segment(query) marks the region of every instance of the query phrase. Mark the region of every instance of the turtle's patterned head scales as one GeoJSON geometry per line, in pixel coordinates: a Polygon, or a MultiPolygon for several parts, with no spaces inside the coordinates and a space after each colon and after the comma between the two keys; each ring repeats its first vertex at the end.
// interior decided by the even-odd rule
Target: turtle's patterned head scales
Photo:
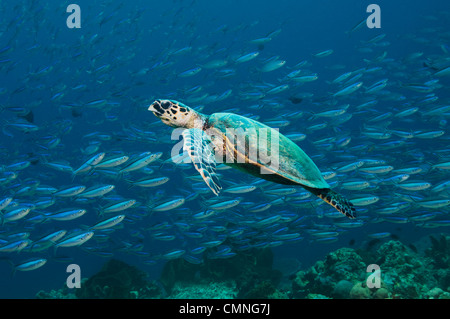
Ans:
{"type": "Polygon", "coordinates": [[[156,100],[149,106],[148,110],[150,111],[162,121],[163,123],[172,127],[194,128],[195,122],[199,117],[199,113],[198,113],[187,106],[180,102],[175,101],[171,100],[156,100]]]}

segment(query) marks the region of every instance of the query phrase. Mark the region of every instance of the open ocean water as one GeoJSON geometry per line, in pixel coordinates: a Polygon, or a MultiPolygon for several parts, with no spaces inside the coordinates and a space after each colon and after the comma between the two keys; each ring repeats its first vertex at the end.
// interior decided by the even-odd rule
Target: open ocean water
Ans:
{"type": "MultiPolygon", "coordinates": [[[[161,292],[153,298],[178,297],[170,293],[182,276],[174,274],[170,285],[160,280],[169,264],[175,269],[197,269],[189,282],[220,282],[220,278],[202,274],[203,266],[213,267],[216,261],[233,266],[234,261],[268,252],[271,266],[278,269],[282,278],[272,281],[273,288],[284,292],[286,298],[304,298],[292,276],[343,248],[369,252],[394,239],[407,247],[409,256],[426,256],[434,260],[436,285],[425,289],[438,288],[448,294],[450,285],[448,232],[450,225],[450,124],[450,3],[446,1],[310,1],[201,0],[159,1],[21,1],[0,1],[0,298],[34,298],[39,291],[59,290],[66,285],[68,265],[77,265],[83,279],[92,277],[110,260],[119,260],[142,270],[161,292]],[[316,164],[330,188],[348,198],[356,208],[356,219],[349,219],[300,186],[275,184],[219,164],[216,172],[223,189],[216,197],[191,163],[173,163],[173,146],[181,146],[181,135],[171,139],[172,130],[147,109],[156,99],[173,99],[207,115],[218,112],[235,113],[269,125],[295,142],[316,164]],[[380,7],[380,28],[369,28],[367,7],[374,2],[380,7]],[[70,4],[78,5],[74,11],[67,9],[70,4]]],[[[401,278],[391,274],[384,281],[391,298],[401,278]]],[[[417,287],[417,294],[403,294],[402,298],[423,298],[425,293],[417,287]]],[[[416,257],[407,262],[412,268],[426,265],[416,257]]],[[[367,257],[365,265],[386,262],[379,255],[373,262],[367,257]]],[[[195,297],[222,297],[205,292],[195,297]]],[[[232,275],[225,280],[237,284],[232,275]]],[[[347,277],[346,281],[355,284],[355,278],[347,277]]]]}

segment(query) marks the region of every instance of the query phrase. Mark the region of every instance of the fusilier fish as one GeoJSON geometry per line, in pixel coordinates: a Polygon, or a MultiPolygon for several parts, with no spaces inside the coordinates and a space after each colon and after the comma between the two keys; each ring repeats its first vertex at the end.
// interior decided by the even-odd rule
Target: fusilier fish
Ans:
{"type": "Polygon", "coordinates": [[[68,237],[63,239],[54,246],[59,247],[70,247],[79,246],[83,244],[93,237],[94,233],[93,231],[88,231],[80,234],[68,237]]]}
{"type": "Polygon", "coordinates": [[[137,181],[127,181],[134,186],[145,187],[154,187],[159,186],[164,184],[170,180],[169,177],[160,177],[156,178],[144,179],[137,181]]]}
{"type": "Polygon", "coordinates": [[[71,186],[53,193],[53,196],[62,197],[72,197],[81,193],[86,189],[86,186],[82,185],[79,185],[75,186],[71,186]]]}
{"type": "Polygon", "coordinates": [[[110,213],[122,211],[127,209],[135,205],[137,201],[133,199],[128,199],[130,200],[125,200],[105,206],[106,207],[101,208],[101,213],[110,213]]]}
{"type": "Polygon", "coordinates": [[[336,97],[348,95],[356,91],[361,87],[363,83],[361,82],[356,82],[358,83],[354,83],[344,88],[333,94],[334,97],[336,97]]]}
{"type": "Polygon", "coordinates": [[[84,209],[69,209],[71,210],[67,210],[60,212],[52,214],[44,214],[47,219],[59,221],[67,221],[75,219],[80,217],[84,215],[87,211],[84,209]]]}
{"type": "Polygon", "coordinates": [[[130,156],[118,156],[120,157],[109,158],[111,159],[106,159],[95,165],[94,164],[95,168],[106,168],[115,167],[120,165],[128,161],[129,157],[130,156]]]}
{"type": "Polygon", "coordinates": [[[91,198],[100,197],[112,191],[115,187],[115,185],[103,185],[105,186],[100,186],[89,189],[84,191],[80,194],[79,193],[78,197],[85,198],[91,198]]]}
{"type": "Polygon", "coordinates": [[[30,271],[35,270],[45,265],[47,261],[47,259],[43,258],[36,258],[31,260],[17,264],[14,267],[14,271],[30,271]]]}
{"type": "Polygon", "coordinates": [[[125,215],[118,215],[97,223],[89,229],[93,230],[106,229],[111,228],[117,225],[123,221],[125,217],[125,215]]]}
{"type": "Polygon", "coordinates": [[[161,157],[162,153],[156,153],[146,152],[142,154],[138,157],[138,158],[120,170],[120,173],[122,173],[134,171],[138,170],[144,167],[161,157]]]}
{"type": "Polygon", "coordinates": [[[174,209],[184,204],[185,203],[185,199],[183,198],[179,198],[177,199],[171,200],[164,203],[158,205],[152,208],[151,209],[158,212],[166,211],[174,209]]]}
{"type": "Polygon", "coordinates": [[[265,63],[260,69],[261,72],[270,72],[280,68],[285,65],[286,61],[284,60],[272,60],[270,61],[265,63]]]}

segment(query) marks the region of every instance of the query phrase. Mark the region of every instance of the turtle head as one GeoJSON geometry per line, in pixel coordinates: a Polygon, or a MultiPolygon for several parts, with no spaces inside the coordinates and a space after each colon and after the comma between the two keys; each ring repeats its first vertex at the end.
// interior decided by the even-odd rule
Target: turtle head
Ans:
{"type": "Polygon", "coordinates": [[[201,128],[202,126],[198,127],[199,125],[203,125],[202,117],[201,114],[180,102],[172,100],[156,100],[149,106],[148,110],[150,111],[163,122],[163,123],[172,127],[195,128],[201,128]]]}

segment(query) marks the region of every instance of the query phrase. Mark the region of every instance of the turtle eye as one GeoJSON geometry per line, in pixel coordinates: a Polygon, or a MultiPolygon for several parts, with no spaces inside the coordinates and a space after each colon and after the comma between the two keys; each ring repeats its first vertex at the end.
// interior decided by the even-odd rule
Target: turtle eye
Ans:
{"type": "Polygon", "coordinates": [[[171,107],[172,103],[169,101],[164,101],[161,103],[161,107],[164,109],[169,109],[171,107]]]}

